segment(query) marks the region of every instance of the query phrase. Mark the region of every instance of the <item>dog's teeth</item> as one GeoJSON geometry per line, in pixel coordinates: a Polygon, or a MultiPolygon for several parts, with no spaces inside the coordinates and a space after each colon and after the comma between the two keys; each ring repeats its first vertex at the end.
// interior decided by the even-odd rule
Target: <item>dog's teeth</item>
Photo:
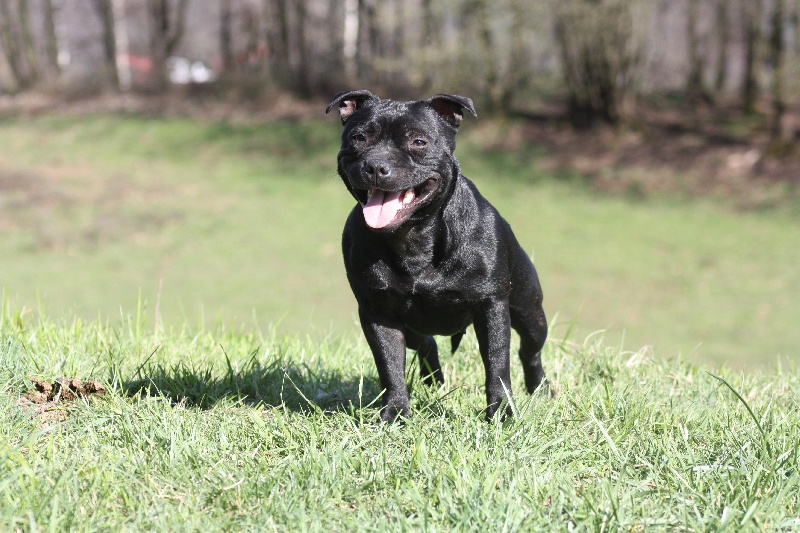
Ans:
{"type": "Polygon", "coordinates": [[[404,192],[402,199],[402,203],[405,205],[409,204],[414,200],[415,196],[414,191],[410,189],[404,192]]]}

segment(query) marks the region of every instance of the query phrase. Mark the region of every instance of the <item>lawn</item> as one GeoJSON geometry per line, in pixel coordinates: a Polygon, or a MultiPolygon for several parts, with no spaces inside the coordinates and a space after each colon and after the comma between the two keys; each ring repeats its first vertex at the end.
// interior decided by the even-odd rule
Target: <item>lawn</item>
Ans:
{"type": "Polygon", "coordinates": [[[552,329],[542,359],[557,396],[525,395],[518,361],[512,361],[515,417],[505,422],[484,423],[483,371],[472,331],[453,357],[442,343],[445,386],[432,390],[420,384],[412,357],[407,371],[413,417],[404,425],[376,424],[380,387],[368,349],[357,328],[338,248],[341,226],[352,202],[333,171],[339,128],[334,120],[237,124],[135,115],[61,115],[0,119],[0,425],[0,530],[318,531],[479,530],[493,531],[794,530],[800,528],[800,430],[798,424],[800,317],[800,219],[794,209],[737,212],[725,200],[643,199],[598,194],[576,177],[539,167],[540,148],[488,149],[483,140],[501,130],[468,121],[459,146],[462,167],[508,219],[540,270],[552,329]]]}
{"type": "MultiPolygon", "coordinates": [[[[356,332],[354,302],[346,283],[339,251],[340,228],[353,203],[334,172],[339,130],[337,120],[231,123],[127,114],[61,115],[0,119],[0,283],[7,306],[22,311],[22,320],[36,321],[38,315],[116,321],[134,311],[141,300],[149,326],[190,324],[200,329],[218,324],[265,329],[275,326],[282,335],[308,335],[315,339],[356,332]]],[[[534,256],[543,283],[547,315],[558,320],[553,335],[563,337],[571,328],[579,338],[603,330],[608,343],[635,350],[649,344],[659,357],[728,364],[735,369],[774,369],[779,362],[800,361],[800,306],[795,304],[800,291],[800,217],[791,209],[738,212],[724,201],[670,198],[640,199],[597,193],[572,175],[545,170],[538,165],[539,147],[526,145],[512,149],[486,148],[485,138],[502,136],[503,128],[468,120],[464,125],[458,152],[465,172],[510,221],[524,247],[534,256]]]]}
{"type": "Polygon", "coordinates": [[[112,326],[92,321],[22,321],[7,309],[1,320],[0,379],[0,529],[19,531],[60,530],[203,531],[400,531],[405,530],[560,531],[788,531],[800,528],[800,435],[796,418],[800,378],[796,371],[745,375],[652,356],[649,351],[625,352],[597,341],[547,343],[542,359],[557,392],[555,399],[524,395],[519,363],[512,364],[516,416],[503,424],[483,422],[482,370],[475,337],[469,333],[458,354],[442,358],[446,384],[441,390],[424,387],[409,367],[413,417],[404,425],[376,424],[379,383],[366,346],[358,337],[331,337],[322,341],[278,336],[272,331],[242,333],[223,328],[197,330],[190,327],[152,331],[139,318],[129,317],[112,326]],[[51,383],[60,376],[99,380],[107,391],[72,400],[32,395],[32,378],[51,383]]]}

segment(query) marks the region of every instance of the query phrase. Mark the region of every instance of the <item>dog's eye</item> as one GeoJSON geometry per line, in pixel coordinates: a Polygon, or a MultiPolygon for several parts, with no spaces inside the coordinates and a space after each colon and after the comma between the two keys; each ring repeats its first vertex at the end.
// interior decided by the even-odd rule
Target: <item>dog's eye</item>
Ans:
{"type": "Polygon", "coordinates": [[[412,146],[419,148],[425,147],[428,143],[425,139],[419,138],[417,138],[412,141],[412,146]]]}
{"type": "Polygon", "coordinates": [[[358,133],[354,133],[351,137],[351,142],[354,143],[359,143],[364,142],[366,141],[366,137],[362,134],[358,133]]]}

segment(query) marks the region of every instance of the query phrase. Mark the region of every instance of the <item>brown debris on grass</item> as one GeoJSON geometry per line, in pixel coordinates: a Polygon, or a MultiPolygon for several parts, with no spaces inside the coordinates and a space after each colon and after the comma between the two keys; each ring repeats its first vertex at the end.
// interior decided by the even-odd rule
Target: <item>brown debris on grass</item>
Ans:
{"type": "Polygon", "coordinates": [[[32,416],[38,416],[46,422],[57,422],[64,421],[68,415],[68,410],[64,408],[67,403],[94,395],[102,395],[106,393],[106,389],[97,380],[90,380],[84,383],[78,378],[69,379],[63,378],[58,378],[51,383],[37,378],[32,378],[35,389],[27,392],[16,400],[19,405],[30,407],[34,411],[32,416]]]}
{"type": "Polygon", "coordinates": [[[52,383],[34,378],[32,380],[36,389],[26,393],[25,397],[33,403],[40,404],[48,402],[69,401],[73,401],[79,398],[87,397],[92,394],[106,394],[105,388],[96,380],[89,380],[84,385],[79,378],[68,379],[62,378],[58,378],[52,383]]]}

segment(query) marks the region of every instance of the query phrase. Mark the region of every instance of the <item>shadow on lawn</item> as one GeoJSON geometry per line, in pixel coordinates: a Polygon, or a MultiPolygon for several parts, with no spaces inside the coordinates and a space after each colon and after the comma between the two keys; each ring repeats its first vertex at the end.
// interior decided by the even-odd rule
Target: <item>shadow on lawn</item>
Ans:
{"type": "MultiPolygon", "coordinates": [[[[353,415],[365,409],[376,414],[380,406],[381,388],[376,376],[365,376],[356,372],[345,374],[338,370],[319,369],[314,370],[307,365],[290,362],[281,357],[264,363],[253,354],[247,361],[232,363],[226,357],[227,367],[224,372],[217,372],[207,367],[190,367],[185,361],[169,367],[158,364],[143,363],[132,379],[122,381],[122,388],[128,396],[151,396],[167,398],[172,404],[211,409],[218,403],[240,402],[249,406],[281,407],[293,412],[308,414],[319,411],[327,415],[339,412],[353,415]]],[[[407,370],[407,382],[412,402],[412,409],[430,416],[451,418],[455,415],[448,406],[447,397],[460,387],[432,389],[422,384],[414,356],[407,370]]]]}
{"type": "Polygon", "coordinates": [[[381,388],[375,378],[358,375],[345,375],[335,370],[315,371],[306,365],[289,362],[282,358],[265,363],[253,356],[243,363],[227,361],[227,369],[221,373],[207,367],[192,367],[184,362],[168,367],[158,364],[144,364],[136,373],[133,379],[123,381],[122,387],[129,396],[141,395],[160,396],[170,399],[173,403],[210,409],[219,402],[240,402],[246,405],[282,406],[291,411],[308,413],[318,410],[325,412],[348,411],[369,407],[379,407],[381,388]]]}

